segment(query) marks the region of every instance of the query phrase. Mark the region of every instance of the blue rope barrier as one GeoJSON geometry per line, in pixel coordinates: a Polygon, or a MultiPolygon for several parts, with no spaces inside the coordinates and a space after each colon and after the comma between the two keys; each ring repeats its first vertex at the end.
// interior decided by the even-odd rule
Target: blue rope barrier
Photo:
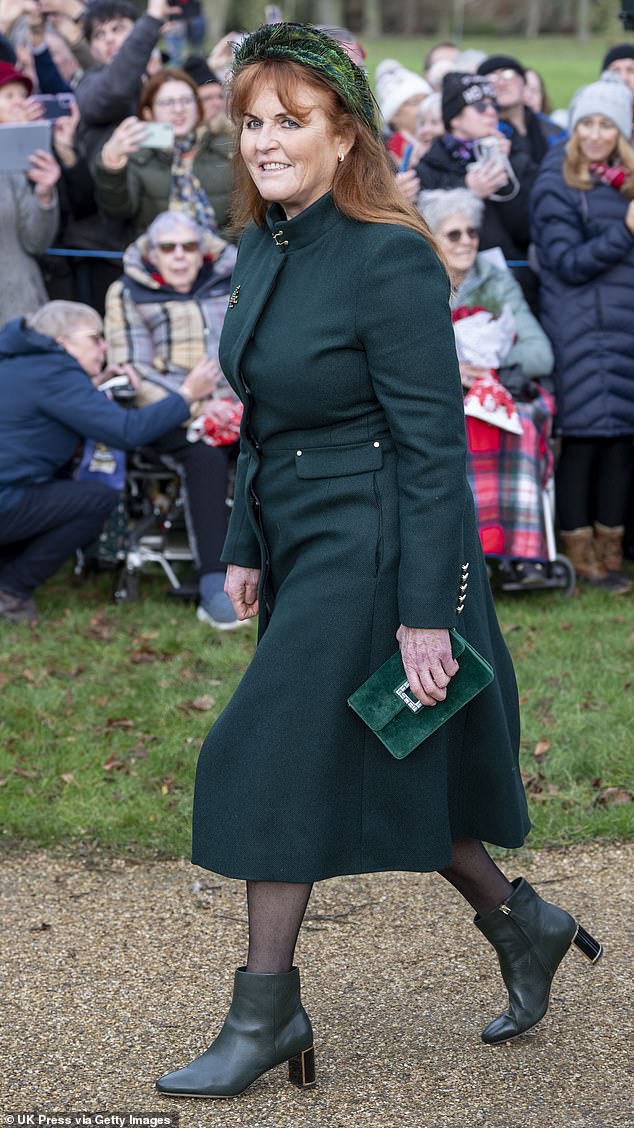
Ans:
{"type": "MultiPolygon", "coordinates": [[[[106,258],[120,260],[123,258],[123,252],[100,250],[88,250],[57,248],[49,248],[45,254],[61,257],[88,258],[106,258]]],[[[530,265],[527,260],[507,260],[507,267],[512,268],[527,267],[530,265]]]]}
{"type": "Polygon", "coordinates": [[[88,250],[57,248],[49,248],[46,252],[47,255],[62,257],[85,258],[107,258],[111,259],[122,260],[124,252],[100,250],[88,250]]]}

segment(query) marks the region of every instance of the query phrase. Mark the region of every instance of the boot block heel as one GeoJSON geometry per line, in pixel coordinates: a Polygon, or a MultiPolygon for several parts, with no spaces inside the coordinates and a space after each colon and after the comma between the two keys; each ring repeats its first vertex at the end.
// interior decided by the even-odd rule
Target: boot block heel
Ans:
{"type": "Polygon", "coordinates": [[[309,1049],[302,1051],[288,1061],[289,1071],[289,1081],[298,1087],[303,1089],[312,1087],[316,1085],[315,1072],[315,1063],[314,1048],[312,1045],[309,1049]]]}
{"type": "Polygon", "coordinates": [[[603,948],[601,943],[596,940],[585,930],[579,925],[577,925],[577,930],[573,938],[573,942],[580,950],[593,964],[597,963],[603,953],[603,948]]]}

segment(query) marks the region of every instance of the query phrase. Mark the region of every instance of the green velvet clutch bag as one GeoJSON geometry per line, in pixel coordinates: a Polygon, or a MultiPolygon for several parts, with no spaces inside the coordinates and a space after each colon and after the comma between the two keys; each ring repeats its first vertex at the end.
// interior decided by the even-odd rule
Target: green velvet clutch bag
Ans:
{"type": "Polygon", "coordinates": [[[446,721],[485,688],[495,678],[491,665],[452,628],[450,632],[452,655],[459,663],[459,671],[450,681],[445,700],[430,707],[424,706],[411,694],[399,651],[394,654],[365,682],[348,699],[348,703],[396,759],[403,759],[446,721]]]}

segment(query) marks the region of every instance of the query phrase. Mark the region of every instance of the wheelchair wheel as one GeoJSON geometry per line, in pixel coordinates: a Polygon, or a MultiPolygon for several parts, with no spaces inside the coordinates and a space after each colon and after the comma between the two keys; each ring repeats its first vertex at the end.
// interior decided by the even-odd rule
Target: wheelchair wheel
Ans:
{"type": "Polygon", "coordinates": [[[553,562],[551,562],[549,567],[551,580],[555,581],[555,586],[561,590],[568,596],[572,596],[576,589],[576,574],[573,566],[568,558],[564,555],[558,554],[553,562]]]}
{"type": "Polygon", "coordinates": [[[124,567],[119,573],[115,580],[113,587],[112,597],[115,603],[134,602],[138,600],[139,596],[139,574],[135,571],[130,571],[124,567]]]}

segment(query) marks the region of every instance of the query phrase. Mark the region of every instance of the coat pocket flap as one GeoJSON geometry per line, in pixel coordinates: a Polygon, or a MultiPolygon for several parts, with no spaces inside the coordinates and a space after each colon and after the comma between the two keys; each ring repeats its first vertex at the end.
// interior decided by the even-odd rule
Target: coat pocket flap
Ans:
{"type": "Polygon", "coordinates": [[[298,478],[311,479],[345,476],[378,470],[383,466],[383,455],[382,442],[378,440],[369,440],[359,443],[297,450],[295,457],[298,478]]]}

